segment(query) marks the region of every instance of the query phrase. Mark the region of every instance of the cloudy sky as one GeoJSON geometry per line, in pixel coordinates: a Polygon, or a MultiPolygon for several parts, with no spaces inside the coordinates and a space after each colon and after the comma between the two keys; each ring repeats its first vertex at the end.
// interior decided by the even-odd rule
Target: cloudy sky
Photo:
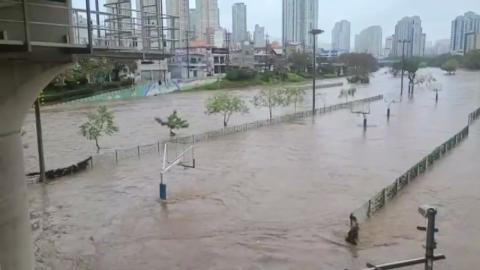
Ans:
{"type": "MultiPolygon", "coordinates": [[[[354,35],[359,33],[363,29],[373,25],[378,25],[382,27],[384,37],[393,34],[395,25],[402,17],[417,15],[421,17],[423,30],[427,35],[427,40],[432,41],[450,37],[451,21],[457,16],[469,11],[480,13],[480,0],[456,0],[452,1],[442,0],[319,0],[319,28],[326,31],[319,39],[323,42],[331,44],[331,31],[336,21],[346,20],[351,21],[352,47],[354,35]]],[[[247,16],[248,30],[252,32],[256,23],[265,27],[269,34],[279,39],[281,38],[281,28],[282,0],[218,0],[220,11],[220,22],[222,27],[231,28],[231,20],[232,5],[237,2],[244,2],[247,6],[247,16]]],[[[190,0],[190,4],[193,8],[195,0],[190,0]]]]}
{"type": "MultiPolygon", "coordinates": [[[[480,0],[380,0],[319,0],[319,28],[326,31],[319,39],[322,43],[331,43],[331,31],[335,23],[343,19],[351,22],[352,46],[353,46],[354,35],[359,33],[363,29],[373,25],[381,25],[383,32],[383,38],[393,34],[395,25],[402,17],[417,15],[421,17],[423,30],[427,35],[427,41],[434,41],[450,37],[451,21],[457,16],[462,15],[469,10],[480,14],[480,0]]],[[[268,34],[277,40],[281,40],[281,24],[282,0],[218,0],[220,11],[220,22],[221,26],[228,29],[232,29],[232,5],[237,2],[244,2],[247,6],[247,17],[248,30],[253,33],[254,25],[258,24],[265,27],[268,34]]],[[[75,7],[85,8],[85,0],[73,0],[75,7]]],[[[190,0],[190,8],[195,7],[195,0],[190,0]]],[[[95,1],[91,0],[92,9],[95,1]]],[[[100,0],[102,7],[105,0],[100,0]]],[[[135,6],[135,0],[132,1],[135,6]]]]}

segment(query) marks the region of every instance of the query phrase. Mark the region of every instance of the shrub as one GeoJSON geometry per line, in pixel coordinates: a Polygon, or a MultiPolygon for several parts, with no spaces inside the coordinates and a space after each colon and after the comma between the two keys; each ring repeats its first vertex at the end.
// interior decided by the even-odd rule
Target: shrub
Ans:
{"type": "Polygon", "coordinates": [[[226,79],[230,81],[241,81],[251,79],[255,77],[256,76],[256,72],[252,70],[244,69],[232,69],[234,70],[229,70],[226,74],[226,79]]]}

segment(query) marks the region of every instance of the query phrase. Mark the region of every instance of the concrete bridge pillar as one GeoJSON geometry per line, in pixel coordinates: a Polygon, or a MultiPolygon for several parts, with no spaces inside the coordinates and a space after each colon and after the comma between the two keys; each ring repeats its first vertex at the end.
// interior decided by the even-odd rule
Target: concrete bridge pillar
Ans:
{"type": "Polygon", "coordinates": [[[29,211],[29,203],[26,184],[26,179],[24,167],[23,150],[21,139],[21,128],[25,118],[34,101],[38,96],[41,90],[57,75],[72,64],[32,62],[20,60],[0,60],[0,270],[34,270],[34,258],[29,211]]]}

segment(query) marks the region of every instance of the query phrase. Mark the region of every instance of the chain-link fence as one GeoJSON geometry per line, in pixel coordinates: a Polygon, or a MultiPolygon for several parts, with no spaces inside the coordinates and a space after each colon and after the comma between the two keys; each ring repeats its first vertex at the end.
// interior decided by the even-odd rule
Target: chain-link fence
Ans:
{"type": "Polygon", "coordinates": [[[427,156],[408,170],[391,184],[383,189],[377,194],[375,195],[367,202],[351,214],[349,218],[356,218],[358,223],[364,222],[376,212],[384,207],[385,204],[396,196],[400,190],[404,189],[411,181],[415,180],[417,176],[423,173],[447,152],[451,150],[466,138],[467,138],[469,131],[469,125],[473,123],[480,115],[480,108],[468,115],[468,125],[444,143],[436,148],[427,156]]]}
{"type": "MultiPolygon", "coordinates": [[[[93,157],[94,162],[105,161],[111,161],[113,160],[117,162],[120,160],[136,156],[140,156],[147,153],[156,152],[160,153],[165,142],[174,142],[191,143],[211,139],[220,136],[242,132],[266,126],[275,125],[280,123],[287,122],[297,119],[307,117],[313,115],[312,110],[305,110],[307,111],[297,112],[292,114],[275,117],[270,119],[262,120],[224,128],[199,134],[194,134],[190,136],[172,139],[152,144],[136,146],[131,148],[119,148],[112,151],[100,154],[93,157]]],[[[353,103],[360,102],[369,102],[383,100],[383,94],[371,97],[338,104],[330,106],[319,108],[315,110],[314,114],[322,114],[345,108],[349,108],[353,103]]]]}

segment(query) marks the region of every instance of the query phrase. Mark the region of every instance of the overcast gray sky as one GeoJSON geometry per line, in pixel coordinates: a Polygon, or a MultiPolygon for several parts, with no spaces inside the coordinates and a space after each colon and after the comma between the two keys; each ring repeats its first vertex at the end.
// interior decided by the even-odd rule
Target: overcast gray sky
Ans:
{"type": "MultiPolygon", "coordinates": [[[[319,28],[326,31],[319,39],[323,42],[330,43],[332,30],[335,22],[343,19],[351,22],[352,46],[354,35],[359,33],[363,29],[373,25],[381,25],[383,32],[383,38],[394,33],[395,24],[403,17],[417,15],[421,17],[423,30],[427,35],[427,41],[433,41],[445,38],[450,38],[451,21],[457,16],[462,15],[469,10],[480,14],[480,0],[456,0],[452,1],[442,0],[319,0],[319,28]]],[[[258,24],[265,27],[269,34],[277,38],[281,38],[281,26],[282,0],[218,0],[220,11],[220,22],[222,27],[231,28],[231,15],[233,3],[242,2],[247,5],[247,17],[248,30],[253,33],[254,25],[258,24]]],[[[190,0],[190,4],[193,8],[195,0],[190,0]]]]}
{"type": "MultiPolygon", "coordinates": [[[[383,38],[394,33],[395,24],[403,17],[417,15],[421,17],[423,30],[427,35],[427,41],[434,41],[445,38],[450,38],[451,21],[457,16],[462,15],[469,10],[480,14],[480,0],[364,0],[319,0],[319,28],[326,31],[319,38],[321,42],[331,43],[331,33],[334,23],[343,19],[351,22],[351,41],[353,46],[353,37],[365,28],[374,25],[381,25],[383,32],[383,38]]],[[[220,26],[232,30],[232,5],[237,2],[244,2],[247,6],[247,19],[248,29],[253,34],[254,25],[258,24],[265,27],[267,32],[277,40],[281,40],[281,24],[282,0],[218,0],[220,11],[220,26]]],[[[85,0],[73,0],[75,7],[85,8],[85,0]]],[[[195,7],[195,0],[190,0],[190,8],[195,7]]],[[[100,0],[102,7],[106,0],[100,0]]],[[[91,0],[92,9],[95,1],[91,0]]],[[[134,7],[136,1],[132,0],[134,7]]]]}

